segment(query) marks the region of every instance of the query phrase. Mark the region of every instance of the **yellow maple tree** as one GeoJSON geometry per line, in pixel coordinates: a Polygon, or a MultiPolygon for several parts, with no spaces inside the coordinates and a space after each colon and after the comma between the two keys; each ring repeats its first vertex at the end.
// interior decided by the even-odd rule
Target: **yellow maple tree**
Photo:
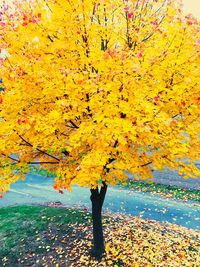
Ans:
{"type": "Polygon", "coordinates": [[[134,175],[135,179],[145,179],[152,178],[152,170],[161,170],[165,167],[178,170],[179,174],[189,177],[199,177],[200,172],[194,163],[199,160],[200,150],[200,110],[199,106],[200,96],[200,56],[199,52],[200,38],[199,33],[200,23],[190,16],[183,17],[180,1],[164,0],[103,0],[99,1],[83,0],[79,1],[37,0],[31,3],[23,2],[18,7],[18,19],[0,25],[1,47],[6,52],[0,74],[2,84],[0,94],[0,143],[1,165],[0,192],[7,192],[11,184],[28,173],[32,164],[39,164],[56,175],[54,188],[58,190],[70,189],[73,184],[90,187],[93,212],[94,244],[95,255],[99,257],[104,250],[101,220],[101,211],[108,184],[113,185],[128,182],[127,171],[134,175]]]}

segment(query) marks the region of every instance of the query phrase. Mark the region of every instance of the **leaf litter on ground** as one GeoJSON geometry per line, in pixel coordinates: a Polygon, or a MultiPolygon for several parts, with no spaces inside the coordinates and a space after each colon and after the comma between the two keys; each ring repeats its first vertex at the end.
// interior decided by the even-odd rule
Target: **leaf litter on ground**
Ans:
{"type": "MultiPolygon", "coordinates": [[[[103,218],[103,222],[105,241],[105,252],[101,262],[98,262],[91,257],[89,252],[92,247],[92,226],[90,213],[81,211],[82,217],[85,213],[85,220],[81,221],[77,218],[77,222],[73,221],[65,222],[59,218],[59,212],[53,218],[44,213],[41,219],[46,223],[44,229],[40,231],[36,231],[34,236],[29,236],[26,241],[27,245],[23,247],[24,240],[19,241],[20,246],[18,247],[19,251],[17,260],[14,266],[55,266],[59,267],[70,266],[82,267],[85,266],[98,267],[103,266],[146,267],[150,266],[163,267],[197,266],[200,261],[200,231],[190,229],[174,224],[166,223],[162,223],[152,220],[147,220],[137,217],[115,213],[105,212],[103,218]]],[[[10,260],[8,256],[3,258],[2,262],[2,266],[9,266],[10,260]]],[[[75,218],[80,215],[76,210],[71,210],[71,216],[74,212],[75,218]]],[[[67,209],[60,208],[63,212],[65,209],[67,214],[67,209]]],[[[26,227],[24,224],[24,229],[26,232],[26,227]]]]}

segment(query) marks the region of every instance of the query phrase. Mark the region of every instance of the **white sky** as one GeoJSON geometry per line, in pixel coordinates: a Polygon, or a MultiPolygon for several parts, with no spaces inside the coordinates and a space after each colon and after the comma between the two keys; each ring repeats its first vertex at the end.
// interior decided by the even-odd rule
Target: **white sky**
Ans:
{"type": "MultiPolygon", "coordinates": [[[[192,14],[196,17],[200,19],[200,0],[182,0],[184,5],[183,7],[186,14],[190,13],[192,14]]],[[[5,2],[8,4],[12,3],[15,0],[0,0],[0,5],[2,5],[4,1],[5,2]]],[[[17,0],[19,1],[21,0],[17,0]]]]}
{"type": "Polygon", "coordinates": [[[192,14],[199,19],[200,19],[200,0],[182,0],[184,5],[183,7],[185,12],[186,13],[190,13],[192,14]]]}

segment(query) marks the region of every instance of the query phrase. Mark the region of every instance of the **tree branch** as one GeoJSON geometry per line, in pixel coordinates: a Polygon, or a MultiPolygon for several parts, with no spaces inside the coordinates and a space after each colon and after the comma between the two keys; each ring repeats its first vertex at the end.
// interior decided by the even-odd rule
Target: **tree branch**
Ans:
{"type": "Polygon", "coordinates": [[[59,164],[59,162],[29,162],[26,164],[59,164]]]}
{"type": "Polygon", "coordinates": [[[73,125],[71,126],[67,125],[67,127],[74,128],[78,129],[80,127],[78,126],[71,120],[69,122],[73,125]]]}
{"type": "MultiPolygon", "coordinates": [[[[59,159],[52,155],[51,155],[48,153],[40,149],[36,148],[37,151],[41,152],[41,153],[46,155],[58,161],[61,161],[59,159]]],[[[18,133],[18,135],[28,146],[33,147],[33,145],[27,141],[20,135],[18,133]]]]}
{"type": "Polygon", "coordinates": [[[20,162],[20,160],[13,158],[9,156],[6,156],[6,154],[2,153],[3,156],[7,157],[12,160],[18,162],[20,162]]]}
{"type": "MultiPolygon", "coordinates": [[[[114,159],[116,158],[111,158],[107,160],[109,161],[104,165],[103,169],[104,167],[104,170],[106,170],[107,174],[110,170],[110,168],[106,167],[108,163],[109,165],[111,163],[116,160],[114,159]]],[[[118,141],[117,140],[117,142],[118,142],[118,141]]]]}
{"type": "Polygon", "coordinates": [[[145,164],[139,166],[141,167],[144,167],[149,165],[153,163],[152,161],[145,164]]]}
{"type": "MultiPolygon", "coordinates": [[[[34,165],[37,164],[60,164],[57,162],[23,162],[26,164],[34,165]]],[[[0,164],[0,167],[5,167],[11,165],[12,165],[12,166],[17,164],[18,163],[23,163],[21,162],[19,161],[11,164],[3,165],[0,164]]]]}
{"type": "Polygon", "coordinates": [[[67,151],[63,151],[62,153],[67,156],[69,155],[69,152],[67,151]]]}

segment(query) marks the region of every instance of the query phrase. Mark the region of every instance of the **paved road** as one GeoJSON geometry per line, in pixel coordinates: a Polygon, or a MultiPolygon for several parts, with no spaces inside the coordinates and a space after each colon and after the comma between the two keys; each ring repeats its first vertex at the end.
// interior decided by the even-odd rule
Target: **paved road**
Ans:
{"type": "MultiPolygon", "coordinates": [[[[176,200],[167,200],[160,197],[151,195],[147,193],[137,192],[131,192],[128,190],[121,189],[118,187],[109,187],[104,206],[104,208],[114,212],[121,212],[150,219],[161,221],[165,221],[178,224],[190,228],[200,230],[200,209],[190,202],[184,202],[176,200]]],[[[90,198],[89,200],[90,193],[89,189],[76,186],[73,187],[73,193],[65,192],[64,194],[60,194],[52,188],[53,179],[35,175],[28,175],[27,180],[25,181],[19,181],[15,184],[12,185],[10,192],[6,194],[4,198],[0,200],[0,207],[11,205],[24,204],[36,204],[59,201],[68,206],[91,208],[90,198]]]]}

